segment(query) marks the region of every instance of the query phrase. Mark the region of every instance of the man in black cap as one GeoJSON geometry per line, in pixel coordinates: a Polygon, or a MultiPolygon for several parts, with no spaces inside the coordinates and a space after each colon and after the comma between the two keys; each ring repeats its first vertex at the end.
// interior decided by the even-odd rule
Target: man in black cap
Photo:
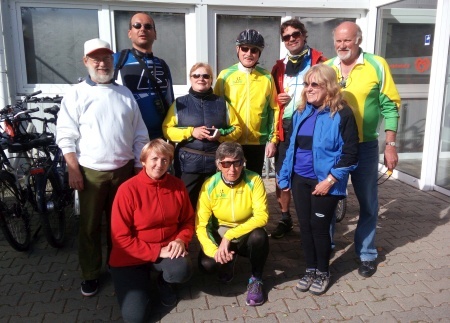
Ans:
{"type": "Polygon", "coordinates": [[[236,49],[239,62],[224,70],[218,76],[214,90],[215,94],[221,96],[236,109],[243,131],[238,141],[242,146],[247,160],[246,168],[261,175],[265,157],[273,157],[276,152],[276,145],[278,141],[278,121],[279,109],[276,99],[277,95],[274,80],[269,71],[257,66],[258,61],[265,46],[264,37],[257,31],[250,28],[241,32],[236,39],[236,49]]]}

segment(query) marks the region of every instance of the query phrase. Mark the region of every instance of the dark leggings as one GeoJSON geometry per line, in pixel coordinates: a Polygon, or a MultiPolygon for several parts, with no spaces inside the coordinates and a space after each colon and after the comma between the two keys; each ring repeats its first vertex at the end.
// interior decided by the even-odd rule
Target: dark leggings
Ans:
{"type": "Polygon", "coordinates": [[[265,159],[265,152],[266,146],[264,145],[242,145],[243,150],[246,160],[246,169],[250,170],[257,173],[261,176],[262,176],[262,170],[264,165],[265,159]]]}
{"type": "MultiPolygon", "coordinates": [[[[236,242],[231,241],[230,247],[230,251],[235,251],[236,254],[250,259],[252,270],[252,275],[258,279],[262,279],[262,275],[269,251],[269,241],[267,233],[264,228],[257,228],[243,236],[236,242]]],[[[199,258],[199,267],[208,273],[212,273],[217,272],[221,264],[217,263],[214,258],[210,258],[200,251],[199,258]]],[[[220,244],[220,238],[215,240],[220,244]]]]}
{"type": "Polygon", "coordinates": [[[302,244],[307,268],[315,268],[322,272],[329,272],[329,261],[331,250],[331,241],[329,231],[331,221],[340,196],[328,195],[323,196],[311,195],[319,181],[310,179],[294,174],[292,182],[292,191],[294,203],[299,222],[302,244]]]}
{"type": "Polygon", "coordinates": [[[192,274],[192,264],[189,257],[180,257],[175,259],[165,258],[159,258],[157,262],[141,265],[122,267],[110,267],[116,293],[121,310],[122,316],[125,322],[145,322],[150,312],[150,287],[151,282],[150,277],[151,271],[162,272],[163,278],[167,283],[183,283],[189,280],[192,274]]]}

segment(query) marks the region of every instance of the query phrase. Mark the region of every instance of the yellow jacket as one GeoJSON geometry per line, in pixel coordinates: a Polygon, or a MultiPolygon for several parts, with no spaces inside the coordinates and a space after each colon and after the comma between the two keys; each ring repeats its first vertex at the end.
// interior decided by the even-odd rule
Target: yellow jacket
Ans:
{"type": "Polygon", "coordinates": [[[241,136],[238,141],[241,145],[263,145],[269,142],[278,143],[279,138],[278,131],[279,107],[276,99],[277,93],[273,77],[268,71],[260,67],[256,67],[252,69],[245,68],[239,63],[221,71],[218,77],[214,89],[214,93],[224,98],[229,104],[235,108],[243,131],[241,136]]]}
{"type": "Polygon", "coordinates": [[[223,236],[229,240],[237,239],[249,233],[257,228],[263,227],[267,224],[269,215],[268,211],[267,198],[263,180],[258,174],[248,170],[243,170],[243,178],[239,183],[232,187],[224,183],[221,172],[217,173],[205,181],[202,187],[197,205],[196,222],[196,233],[201,245],[202,249],[207,256],[213,257],[218,248],[217,243],[211,239],[211,230],[217,230],[219,225],[231,228],[223,236]],[[217,219],[216,228],[210,224],[217,219]]]}

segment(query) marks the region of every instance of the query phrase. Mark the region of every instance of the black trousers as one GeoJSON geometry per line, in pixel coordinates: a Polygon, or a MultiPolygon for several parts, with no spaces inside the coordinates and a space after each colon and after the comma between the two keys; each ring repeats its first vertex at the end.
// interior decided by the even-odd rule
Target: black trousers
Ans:
{"type": "Polygon", "coordinates": [[[329,272],[329,261],[331,250],[331,240],[329,232],[330,224],[336,207],[338,202],[341,197],[332,195],[319,196],[312,194],[318,181],[300,176],[294,173],[292,184],[292,191],[294,203],[299,223],[302,243],[307,268],[315,268],[322,272],[329,272]]]}
{"type": "Polygon", "coordinates": [[[262,170],[264,165],[265,157],[265,151],[266,145],[242,145],[242,146],[246,160],[246,169],[250,170],[257,173],[261,176],[262,176],[262,170]]]}
{"type": "MultiPolygon", "coordinates": [[[[262,275],[269,251],[269,239],[267,233],[264,228],[257,228],[243,236],[236,242],[231,241],[230,247],[230,251],[235,251],[235,254],[249,258],[250,260],[252,271],[252,275],[258,279],[262,279],[262,275]]],[[[216,262],[215,259],[207,256],[200,250],[199,259],[199,265],[201,269],[208,273],[214,273],[218,271],[221,265],[222,264],[216,262]]],[[[215,237],[216,242],[220,244],[221,238],[217,235],[219,237],[215,237]]]]}

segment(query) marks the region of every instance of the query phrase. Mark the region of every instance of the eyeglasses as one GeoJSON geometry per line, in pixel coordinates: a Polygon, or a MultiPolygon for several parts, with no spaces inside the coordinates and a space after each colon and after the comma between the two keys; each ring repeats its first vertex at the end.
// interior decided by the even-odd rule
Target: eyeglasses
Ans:
{"type": "Polygon", "coordinates": [[[137,23],[132,24],[132,27],[136,29],[141,29],[142,25],[143,26],[145,30],[151,30],[155,27],[153,25],[149,23],[143,24],[137,22],[137,23]]]}
{"type": "Polygon", "coordinates": [[[211,75],[207,74],[192,74],[191,77],[195,79],[199,79],[201,77],[206,80],[210,79],[211,77],[211,75]]]}
{"type": "Polygon", "coordinates": [[[256,47],[250,47],[240,46],[241,51],[246,53],[247,52],[250,50],[251,53],[254,54],[258,53],[261,51],[256,47]]]}
{"type": "Polygon", "coordinates": [[[304,88],[308,88],[310,85],[313,89],[317,89],[322,87],[322,85],[318,83],[314,82],[310,83],[306,82],[303,82],[303,84],[304,88]]]}
{"type": "Polygon", "coordinates": [[[93,63],[97,65],[101,63],[100,62],[108,63],[112,62],[113,58],[111,55],[107,55],[109,56],[99,57],[93,57],[87,56],[87,58],[91,60],[93,63]]]}
{"type": "Polygon", "coordinates": [[[285,35],[284,35],[281,37],[284,42],[286,42],[290,40],[292,36],[295,39],[299,38],[302,34],[300,31],[296,31],[291,34],[285,35]]]}
{"type": "Polygon", "coordinates": [[[223,168],[230,168],[232,164],[235,168],[242,166],[244,162],[243,160],[236,160],[234,161],[221,161],[219,162],[223,168]]]}
{"type": "Polygon", "coordinates": [[[346,78],[342,77],[341,78],[339,82],[339,86],[344,89],[349,86],[351,82],[351,78],[349,77],[346,78]]]}
{"type": "Polygon", "coordinates": [[[377,181],[377,184],[380,185],[387,181],[392,175],[393,171],[388,169],[389,170],[387,170],[383,173],[379,177],[377,181]]]}

